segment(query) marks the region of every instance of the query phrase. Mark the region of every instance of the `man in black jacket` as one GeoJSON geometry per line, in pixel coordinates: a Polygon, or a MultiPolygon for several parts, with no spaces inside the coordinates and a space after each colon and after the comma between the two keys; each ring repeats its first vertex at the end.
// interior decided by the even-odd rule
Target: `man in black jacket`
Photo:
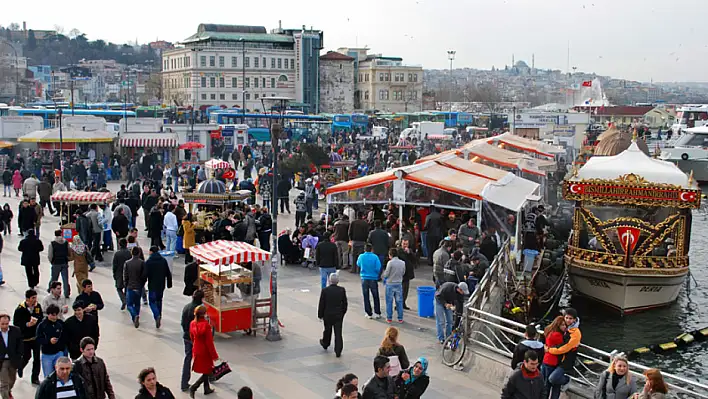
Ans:
{"type": "Polygon", "coordinates": [[[401,239],[401,245],[398,251],[398,257],[405,262],[406,268],[402,283],[403,291],[402,295],[403,301],[403,308],[407,310],[411,309],[407,306],[406,301],[408,296],[410,285],[410,281],[416,277],[414,271],[418,264],[418,258],[415,252],[410,247],[410,243],[408,239],[401,239]]]}
{"type": "MultiPolygon", "coordinates": [[[[368,240],[373,246],[373,251],[379,258],[382,266],[387,264],[386,259],[389,250],[390,244],[390,236],[386,231],[382,229],[382,222],[379,220],[374,220],[374,229],[369,233],[368,240]]],[[[382,269],[383,272],[383,266],[382,269]]]]}
{"type": "Polygon", "coordinates": [[[142,252],[140,248],[136,246],[131,249],[131,259],[125,263],[123,274],[124,285],[126,292],[126,306],[131,315],[132,320],[135,328],[139,328],[140,300],[144,285],[146,272],[145,269],[145,264],[141,257],[142,252]]]}
{"type": "Polygon", "coordinates": [[[98,292],[93,290],[93,282],[89,279],[85,279],[82,283],[82,293],[78,295],[74,303],[81,302],[84,308],[84,311],[91,315],[95,317],[98,322],[98,318],[99,320],[98,312],[104,308],[104,303],[101,296],[98,292]]]}
{"type": "Polygon", "coordinates": [[[280,202],[280,213],[283,214],[286,209],[289,215],[291,212],[289,206],[289,193],[292,188],[290,180],[287,176],[281,176],[281,177],[277,184],[276,192],[280,202]]]}
{"type": "Polygon", "coordinates": [[[524,336],[526,338],[517,344],[513,352],[511,367],[515,370],[523,360],[527,351],[531,350],[536,352],[539,359],[543,359],[544,355],[544,344],[538,340],[538,333],[535,326],[531,324],[532,325],[527,325],[524,336]]]}
{"type": "Polygon", "coordinates": [[[393,378],[389,376],[390,366],[389,358],[384,356],[376,356],[373,363],[375,373],[364,386],[362,395],[362,399],[395,399],[395,384],[393,378]]]}
{"type": "Polygon", "coordinates": [[[272,218],[266,207],[262,207],[261,210],[261,214],[258,219],[257,228],[257,233],[258,239],[261,249],[270,252],[270,242],[272,231],[272,218]]]}
{"type": "Polygon", "coordinates": [[[189,381],[191,374],[192,350],[192,343],[190,333],[190,325],[194,318],[194,310],[203,303],[204,293],[201,289],[196,289],[192,295],[192,301],[183,307],[181,318],[181,325],[183,333],[183,338],[185,353],[182,372],[181,383],[181,388],[182,392],[188,391],[190,387],[189,381]]]}
{"type": "Polygon", "coordinates": [[[88,399],[85,390],[83,380],[78,374],[72,372],[72,364],[71,359],[63,356],[57,359],[54,370],[48,377],[43,380],[36,393],[35,399],[50,399],[65,398],[88,399]],[[62,384],[57,384],[59,380],[62,384]]]}
{"type": "Polygon", "coordinates": [[[368,241],[369,229],[369,223],[365,220],[366,216],[365,213],[359,211],[358,218],[350,223],[348,234],[351,241],[352,249],[352,266],[350,272],[358,274],[360,271],[357,262],[359,256],[364,252],[367,239],[368,241]]]}
{"type": "Polygon", "coordinates": [[[121,238],[118,243],[119,249],[114,255],[112,261],[112,271],[116,289],[121,302],[121,310],[126,310],[126,301],[125,288],[123,276],[124,267],[126,262],[131,259],[132,256],[127,248],[127,242],[126,238],[121,238]]]}
{"type": "MultiPolygon", "coordinates": [[[[435,207],[431,205],[430,212],[427,216],[424,224],[427,235],[426,243],[429,254],[435,252],[439,247],[439,245],[443,237],[444,227],[444,221],[441,215],[435,207]]],[[[428,256],[428,260],[429,266],[433,264],[432,256],[428,256]]]]}
{"type": "Polygon", "coordinates": [[[40,359],[40,346],[36,338],[37,325],[43,320],[44,316],[42,309],[37,300],[37,292],[31,288],[25,292],[25,301],[21,302],[16,309],[13,316],[13,324],[19,328],[22,334],[23,340],[23,361],[21,366],[18,370],[18,376],[22,379],[23,371],[32,357],[33,363],[31,377],[32,384],[39,385],[40,359]]]}
{"type": "Polygon", "coordinates": [[[148,298],[151,310],[155,320],[156,328],[160,328],[161,324],[162,302],[165,286],[172,288],[172,275],[167,262],[160,254],[158,246],[150,246],[150,255],[148,259],[145,263],[146,276],[148,285],[148,298]]]}
{"type": "Polygon", "coordinates": [[[318,308],[318,318],[324,322],[323,338],[319,341],[321,346],[326,350],[330,346],[332,331],[334,328],[334,339],[335,343],[334,348],[336,357],[340,357],[343,349],[342,330],[343,319],[347,311],[348,306],[345,288],[338,286],[339,280],[339,276],[335,273],[329,275],[329,286],[323,289],[320,296],[318,308]]]}
{"type": "Polygon", "coordinates": [[[543,378],[538,368],[539,364],[538,354],[534,350],[529,350],[525,353],[523,362],[520,366],[509,378],[501,393],[501,399],[541,399],[547,397],[547,393],[543,378]]]}
{"type": "Polygon", "coordinates": [[[94,340],[96,348],[98,344],[100,333],[99,324],[97,318],[83,310],[86,304],[79,300],[73,303],[73,307],[74,315],[68,318],[64,324],[64,335],[70,357],[74,360],[78,359],[81,355],[80,344],[81,340],[85,337],[90,337],[94,340]]]}
{"type": "Polygon", "coordinates": [[[10,326],[10,316],[6,313],[0,313],[0,333],[2,337],[0,341],[0,368],[0,397],[4,398],[11,397],[11,392],[16,380],[17,372],[22,367],[23,345],[23,338],[22,333],[18,327],[14,326],[10,326]]]}
{"type": "Polygon", "coordinates": [[[337,247],[330,239],[331,235],[328,231],[324,236],[322,240],[320,240],[315,249],[315,255],[316,265],[319,267],[321,279],[321,288],[324,289],[327,285],[329,275],[336,272],[336,268],[339,263],[339,259],[337,247]]]}

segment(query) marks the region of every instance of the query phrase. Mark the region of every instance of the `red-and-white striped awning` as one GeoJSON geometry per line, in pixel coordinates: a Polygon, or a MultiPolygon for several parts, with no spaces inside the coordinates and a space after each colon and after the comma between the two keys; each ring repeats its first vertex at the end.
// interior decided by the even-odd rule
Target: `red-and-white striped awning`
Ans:
{"type": "Polygon", "coordinates": [[[50,197],[52,201],[83,203],[100,203],[111,202],[114,197],[112,192],[96,192],[74,191],[58,191],[50,197]]]}
{"type": "Polygon", "coordinates": [[[206,162],[205,163],[205,167],[211,169],[226,169],[231,167],[230,163],[222,160],[217,159],[213,159],[206,162]]]}
{"type": "Polygon", "coordinates": [[[145,134],[135,134],[125,133],[121,135],[120,142],[121,147],[171,148],[178,146],[178,140],[176,135],[171,133],[145,134]]]}
{"type": "Polygon", "coordinates": [[[217,265],[226,265],[236,263],[242,263],[258,261],[265,261],[270,259],[271,253],[244,242],[220,240],[194,246],[190,248],[190,254],[195,258],[203,262],[210,263],[217,265]]]}

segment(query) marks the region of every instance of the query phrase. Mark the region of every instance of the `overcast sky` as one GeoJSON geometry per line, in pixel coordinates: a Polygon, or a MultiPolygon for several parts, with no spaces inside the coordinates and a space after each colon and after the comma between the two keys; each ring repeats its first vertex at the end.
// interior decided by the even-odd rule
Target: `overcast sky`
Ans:
{"type": "Polygon", "coordinates": [[[325,50],[366,45],[374,52],[403,57],[405,63],[422,65],[426,68],[448,68],[447,49],[457,50],[454,67],[499,68],[511,63],[512,54],[531,65],[532,53],[539,68],[567,69],[568,47],[570,42],[570,65],[583,71],[642,81],[708,81],[708,34],[704,25],[706,0],[685,0],[679,3],[663,0],[364,0],[343,3],[321,0],[284,1],[178,2],[123,0],[111,2],[57,6],[55,1],[36,0],[31,3],[7,0],[0,11],[0,25],[27,22],[29,28],[50,29],[59,24],[67,32],[76,27],[91,40],[100,39],[117,43],[138,40],[141,44],[158,39],[177,42],[196,32],[199,23],[262,25],[269,30],[277,27],[279,18],[286,29],[307,25],[324,31],[325,50]]]}

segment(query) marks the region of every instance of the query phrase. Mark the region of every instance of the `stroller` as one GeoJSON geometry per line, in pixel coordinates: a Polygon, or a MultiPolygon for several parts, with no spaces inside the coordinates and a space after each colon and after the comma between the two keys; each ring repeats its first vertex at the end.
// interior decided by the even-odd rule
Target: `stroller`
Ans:
{"type": "Polygon", "coordinates": [[[304,251],[303,257],[302,266],[312,270],[316,268],[315,249],[318,243],[319,239],[317,236],[310,235],[306,235],[303,239],[301,245],[304,251]]]}

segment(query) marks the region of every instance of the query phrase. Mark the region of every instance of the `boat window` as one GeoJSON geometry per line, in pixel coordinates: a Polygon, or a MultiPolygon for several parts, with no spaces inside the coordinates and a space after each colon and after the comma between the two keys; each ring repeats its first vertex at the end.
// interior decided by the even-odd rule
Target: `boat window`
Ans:
{"type": "Polygon", "coordinates": [[[676,146],[683,146],[687,147],[692,146],[704,147],[708,146],[708,135],[700,134],[684,134],[676,141],[676,146]]]}

